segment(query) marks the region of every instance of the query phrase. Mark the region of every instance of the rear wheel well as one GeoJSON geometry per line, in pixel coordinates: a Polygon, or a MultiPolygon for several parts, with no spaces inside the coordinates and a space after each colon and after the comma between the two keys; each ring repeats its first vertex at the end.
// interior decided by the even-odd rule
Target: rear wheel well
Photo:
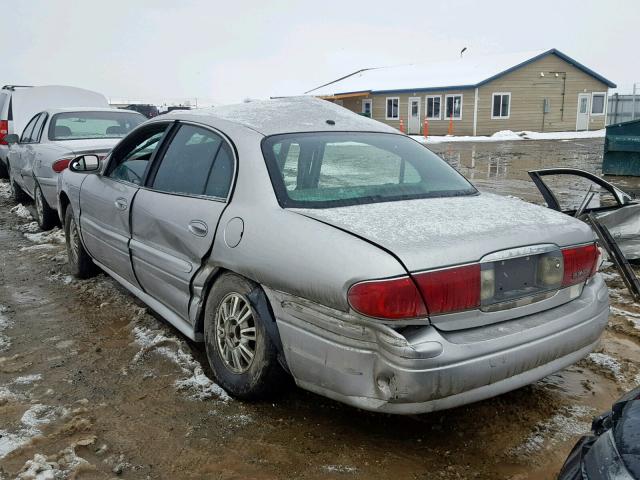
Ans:
{"type": "Polygon", "coordinates": [[[66,213],[67,207],[69,206],[70,202],[70,201],[66,193],[62,192],[59,196],[60,212],[60,220],[62,224],[63,228],[64,226],[64,221],[66,213]]]}
{"type": "Polygon", "coordinates": [[[210,276],[205,283],[201,299],[201,306],[196,321],[194,332],[196,336],[201,335],[204,337],[204,325],[206,305],[211,289],[217,280],[225,273],[230,273],[241,277],[253,283],[255,287],[249,295],[251,300],[259,311],[263,318],[269,318],[273,324],[268,326],[267,331],[272,341],[279,353],[278,358],[281,365],[287,372],[289,367],[287,367],[274,311],[266,294],[260,283],[232,270],[224,268],[217,268],[210,276]]]}

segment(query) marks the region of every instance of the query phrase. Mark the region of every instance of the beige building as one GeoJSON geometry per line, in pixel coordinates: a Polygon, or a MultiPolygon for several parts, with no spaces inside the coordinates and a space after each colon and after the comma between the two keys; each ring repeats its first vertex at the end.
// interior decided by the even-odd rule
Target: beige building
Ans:
{"type": "Polygon", "coordinates": [[[478,57],[468,55],[451,62],[363,69],[305,93],[340,104],[349,109],[398,128],[402,125],[408,134],[423,134],[426,120],[429,135],[490,135],[501,130],[549,132],[602,129],[605,124],[608,89],[617,87],[614,83],[556,49],[546,51],[478,57]]]}

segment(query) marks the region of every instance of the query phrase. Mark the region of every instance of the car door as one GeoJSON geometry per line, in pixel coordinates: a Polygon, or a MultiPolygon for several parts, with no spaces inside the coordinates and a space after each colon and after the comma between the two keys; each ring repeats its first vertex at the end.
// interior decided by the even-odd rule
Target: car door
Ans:
{"type": "Polygon", "coordinates": [[[134,286],[139,287],[131,265],[129,249],[129,243],[131,236],[131,207],[137,192],[144,181],[148,166],[156,153],[171,123],[162,122],[149,125],[135,131],[123,140],[113,151],[107,160],[107,164],[102,174],[87,175],[81,186],[80,197],[80,227],[85,248],[96,261],[134,286]]]}
{"type": "Polygon", "coordinates": [[[162,152],[154,162],[145,188],[139,191],[133,204],[131,254],[135,274],[145,291],[184,319],[188,318],[191,282],[211,248],[219,219],[226,205],[235,169],[234,155],[230,144],[221,134],[207,128],[182,122],[162,152]]]}
{"type": "Polygon", "coordinates": [[[40,148],[40,140],[44,124],[47,118],[47,112],[41,112],[37,117],[36,121],[27,141],[24,146],[21,153],[21,163],[22,167],[21,172],[22,178],[22,182],[26,191],[32,196],[34,195],[35,185],[35,178],[34,173],[37,163],[40,159],[42,152],[40,148]]]}
{"type": "Polygon", "coordinates": [[[31,136],[40,114],[36,114],[28,123],[21,135],[19,142],[10,146],[9,156],[9,163],[12,178],[24,189],[23,168],[24,170],[23,154],[26,147],[31,140],[31,136]]]}

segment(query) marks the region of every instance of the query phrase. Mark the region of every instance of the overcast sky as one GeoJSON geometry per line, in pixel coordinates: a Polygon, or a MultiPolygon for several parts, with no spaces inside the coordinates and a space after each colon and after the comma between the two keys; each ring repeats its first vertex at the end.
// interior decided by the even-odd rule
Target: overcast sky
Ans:
{"type": "Polygon", "coordinates": [[[551,0],[520,1],[464,0],[432,1],[300,1],[104,0],[0,0],[2,41],[0,80],[5,84],[66,84],[97,90],[111,98],[144,99],[200,98],[225,103],[274,95],[299,93],[363,67],[442,60],[456,57],[461,48],[467,47],[470,54],[511,52],[558,48],[628,90],[633,82],[640,82],[640,64],[637,57],[638,29],[640,22],[640,5],[637,0],[583,1],[551,0]]]}

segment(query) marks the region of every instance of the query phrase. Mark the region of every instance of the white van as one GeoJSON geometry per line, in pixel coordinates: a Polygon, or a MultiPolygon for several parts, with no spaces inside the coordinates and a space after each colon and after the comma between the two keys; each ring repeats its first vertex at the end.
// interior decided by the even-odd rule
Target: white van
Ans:
{"type": "Polygon", "coordinates": [[[31,118],[38,113],[48,109],[76,107],[85,107],[108,108],[108,102],[105,96],[97,92],[79,88],[66,86],[43,86],[31,87],[7,85],[0,90],[0,177],[7,178],[8,154],[9,148],[5,140],[6,135],[15,134],[20,135],[31,118]]]}

